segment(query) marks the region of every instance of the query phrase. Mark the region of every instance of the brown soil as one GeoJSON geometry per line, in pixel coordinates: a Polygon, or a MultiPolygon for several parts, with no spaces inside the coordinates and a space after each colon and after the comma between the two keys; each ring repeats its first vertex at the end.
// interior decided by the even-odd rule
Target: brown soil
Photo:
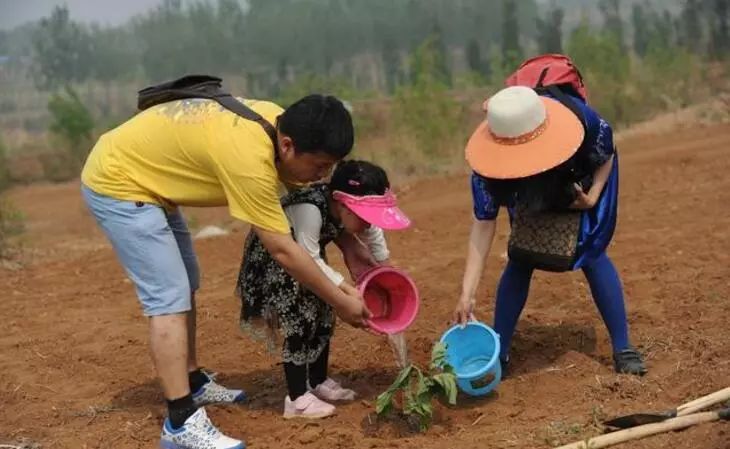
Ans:
{"type": "MultiPolygon", "coordinates": [[[[203,287],[199,296],[199,344],[202,364],[217,371],[225,384],[246,388],[253,400],[242,407],[208,407],[214,421],[228,434],[245,439],[251,448],[534,448],[566,443],[599,433],[597,424],[602,418],[637,411],[662,410],[727,386],[730,378],[730,336],[728,332],[730,240],[730,125],[722,124],[656,136],[634,135],[621,144],[621,209],[619,227],[610,251],[625,284],[633,342],[646,353],[650,372],[644,379],[613,374],[610,363],[610,345],[581,274],[537,274],[514,344],[512,374],[492,396],[479,400],[462,397],[454,408],[438,405],[434,425],[426,434],[414,435],[398,419],[379,423],[372,413],[375,398],[397,374],[386,340],[342,326],[335,336],[331,370],[360,392],[361,400],[339,407],[337,417],[316,423],[286,422],[280,416],[285,389],[280,367],[261,345],[242,336],[237,327],[238,306],[232,295],[245,229],[234,225],[232,235],[196,242],[203,272],[203,287]]],[[[108,244],[85,211],[75,183],[60,185],[36,185],[11,191],[10,199],[25,212],[29,229],[19,243],[25,248],[20,263],[0,268],[3,304],[0,346],[0,443],[39,444],[44,448],[155,448],[164,409],[147,350],[146,326],[133,293],[108,244]]],[[[424,297],[420,317],[408,333],[410,353],[416,361],[426,361],[431,345],[446,327],[459,290],[471,213],[466,176],[422,180],[402,190],[403,207],[415,220],[413,230],[389,235],[395,262],[413,274],[424,297]]],[[[715,423],[626,444],[633,448],[730,448],[730,429],[726,423],[715,423]]],[[[507,226],[502,219],[496,246],[484,277],[478,316],[491,322],[493,291],[502,266],[507,226]]],[[[191,211],[196,223],[230,226],[224,210],[191,211]]]]}

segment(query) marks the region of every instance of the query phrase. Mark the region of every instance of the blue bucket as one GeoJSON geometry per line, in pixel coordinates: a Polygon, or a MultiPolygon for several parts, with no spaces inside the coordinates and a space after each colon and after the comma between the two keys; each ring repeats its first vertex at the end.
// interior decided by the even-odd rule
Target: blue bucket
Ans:
{"type": "Polygon", "coordinates": [[[487,394],[495,388],[501,380],[501,365],[499,361],[500,342],[498,334],[488,326],[480,322],[469,322],[466,326],[456,325],[445,332],[439,341],[446,344],[447,361],[454,368],[457,379],[457,384],[462,391],[473,396],[482,396],[487,394]]]}

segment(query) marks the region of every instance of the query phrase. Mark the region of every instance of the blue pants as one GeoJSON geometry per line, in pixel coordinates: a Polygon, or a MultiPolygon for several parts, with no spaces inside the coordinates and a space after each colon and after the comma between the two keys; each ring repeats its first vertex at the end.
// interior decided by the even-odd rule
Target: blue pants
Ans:
{"type": "MultiPolygon", "coordinates": [[[[628,328],[622,286],[617,271],[607,255],[603,253],[596,259],[582,268],[590,287],[594,301],[609,332],[614,352],[618,352],[629,347],[628,328]]],[[[495,313],[495,330],[500,336],[502,358],[508,358],[511,342],[517,322],[527,300],[533,269],[509,261],[502,275],[497,289],[495,313]]]]}
{"type": "Polygon", "coordinates": [[[167,212],[159,206],[119,200],[97,193],[82,185],[82,195],[91,213],[110,241],[121,263],[135,286],[144,314],[150,316],[182,313],[191,310],[191,294],[199,287],[199,268],[190,233],[180,211],[167,212]]]}

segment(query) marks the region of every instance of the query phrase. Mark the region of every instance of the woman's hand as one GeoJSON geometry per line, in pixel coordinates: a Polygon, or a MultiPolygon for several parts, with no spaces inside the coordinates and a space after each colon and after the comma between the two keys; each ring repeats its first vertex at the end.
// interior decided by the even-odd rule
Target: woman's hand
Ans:
{"type": "Polygon", "coordinates": [[[574,184],[577,194],[576,198],[570,207],[573,209],[584,210],[591,209],[597,204],[604,187],[608,179],[613,166],[613,160],[616,155],[612,155],[607,161],[594,172],[592,185],[588,193],[584,193],[580,185],[574,184]]]}
{"type": "Polygon", "coordinates": [[[586,194],[580,186],[579,184],[573,184],[576,191],[576,198],[570,207],[571,209],[584,210],[592,209],[596,205],[597,201],[597,196],[594,192],[594,189],[592,189],[586,194]]]}
{"type": "Polygon", "coordinates": [[[456,307],[453,314],[453,322],[456,324],[464,325],[471,321],[475,320],[473,313],[476,303],[475,298],[471,297],[466,297],[462,296],[457,303],[456,307]]]}

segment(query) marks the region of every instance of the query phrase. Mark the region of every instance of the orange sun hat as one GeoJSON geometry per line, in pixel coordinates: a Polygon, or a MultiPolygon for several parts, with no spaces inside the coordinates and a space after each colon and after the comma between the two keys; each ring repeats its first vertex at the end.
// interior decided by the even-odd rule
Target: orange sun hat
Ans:
{"type": "Polygon", "coordinates": [[[487,100],[487,116],[485,122],[479,125],[467,143],[465,154],[467,162],[474,171],[483,176],[498,179],[518,179],[538,174],[557,166],[569,159],[578,150],[584,138],[585,131],[583,125],[575,114],[557,100],[540,96],[532,89],[521,85],[503,89],[487,100]]]}

